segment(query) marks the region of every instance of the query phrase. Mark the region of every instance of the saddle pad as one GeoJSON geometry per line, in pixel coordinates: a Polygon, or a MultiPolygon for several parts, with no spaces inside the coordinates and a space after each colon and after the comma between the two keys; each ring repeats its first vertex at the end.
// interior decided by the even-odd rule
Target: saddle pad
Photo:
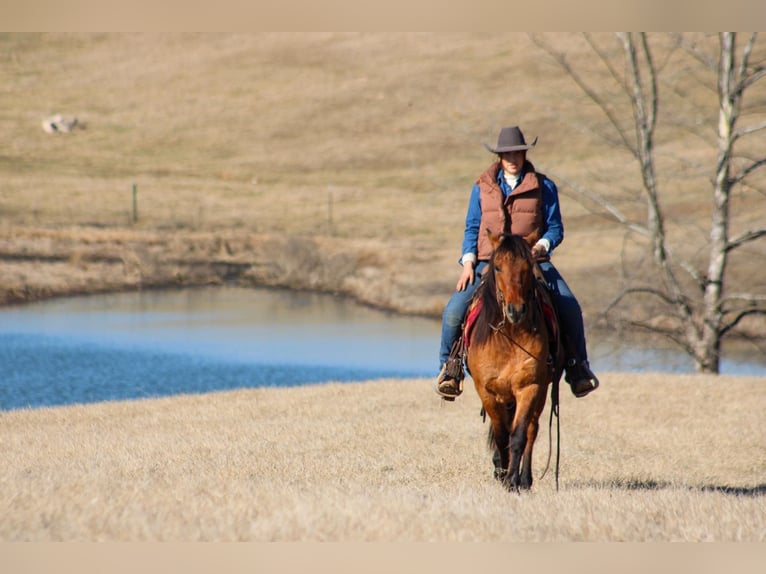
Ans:
{"type": "Polygon", "coordinates": [[[537,297],[540,304],[548,331],[554,341],[559,340],[559,326],[557,314],[555,309],[551,303],[550,298],[551,295],[544,284],[538,282],[537,287],[538,290],[537,297]]]}
{"type": "Polygon", "coordinates": [[[481,310],[483,303],[481,298],[476,298],[471,304],[466,314],[463,326],[463,338],[465,349],[468,349],[470,342],[470,334],[475,324],[477,318],[481,310]]]}

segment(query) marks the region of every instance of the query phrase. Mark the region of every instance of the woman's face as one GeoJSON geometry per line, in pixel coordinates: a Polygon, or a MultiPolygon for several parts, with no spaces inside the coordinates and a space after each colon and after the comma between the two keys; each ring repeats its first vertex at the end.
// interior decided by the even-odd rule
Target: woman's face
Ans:
{"type": "Polygon", "coordinates": [[[499,154],[503,170],[510,175],[517,176],[520,174],[524,164],[526,153],[525,149],[520,151],[512,151],[499,154]]]}

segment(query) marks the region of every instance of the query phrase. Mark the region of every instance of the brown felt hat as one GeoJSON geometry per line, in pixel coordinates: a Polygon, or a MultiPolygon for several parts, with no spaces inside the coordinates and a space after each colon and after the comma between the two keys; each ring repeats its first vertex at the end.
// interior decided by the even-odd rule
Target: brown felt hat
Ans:
{"type": "Polygon", "coordinates": [[[538,140],[537,136],[531,144],[527,144],[523,134],[518,126],[503,127],[499,133],[496,147],[492,147],[491,145],[484,143],[484,146],[493,153],[498,154],[506,152],[528,150],[535,146],[538,140]]]}

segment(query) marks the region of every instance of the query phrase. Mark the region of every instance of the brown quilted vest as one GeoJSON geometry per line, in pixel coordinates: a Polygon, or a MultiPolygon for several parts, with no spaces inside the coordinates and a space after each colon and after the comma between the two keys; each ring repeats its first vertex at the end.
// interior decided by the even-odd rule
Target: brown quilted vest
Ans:
{"type": "Polygon", "coordinates": [[[494,233],[510,233],[525,236],[535,231],[543,233],[542,183],[543,175],[536,173],[531,163],[527,161],[525,175],[515,189],[505,198],[496,180],[498,172],[501,168],[499,161],[489,167],[477,180],[480,190],[480,197],[482,212],[478,244],[478,260],[489,260],[492,254],[492,246],[486,234],[487,227],[494,233]]]}

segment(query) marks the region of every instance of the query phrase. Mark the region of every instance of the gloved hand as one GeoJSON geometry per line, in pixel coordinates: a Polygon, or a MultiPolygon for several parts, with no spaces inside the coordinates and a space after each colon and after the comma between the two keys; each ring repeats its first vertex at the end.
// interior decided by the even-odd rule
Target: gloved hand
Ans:
{"type": "Polygon", "coordinates": [[[533,257],[536,259],[542,259],[548,256],[548,248],[547,243],[542,241],[538,241],[531,249],[533,257]]]}

